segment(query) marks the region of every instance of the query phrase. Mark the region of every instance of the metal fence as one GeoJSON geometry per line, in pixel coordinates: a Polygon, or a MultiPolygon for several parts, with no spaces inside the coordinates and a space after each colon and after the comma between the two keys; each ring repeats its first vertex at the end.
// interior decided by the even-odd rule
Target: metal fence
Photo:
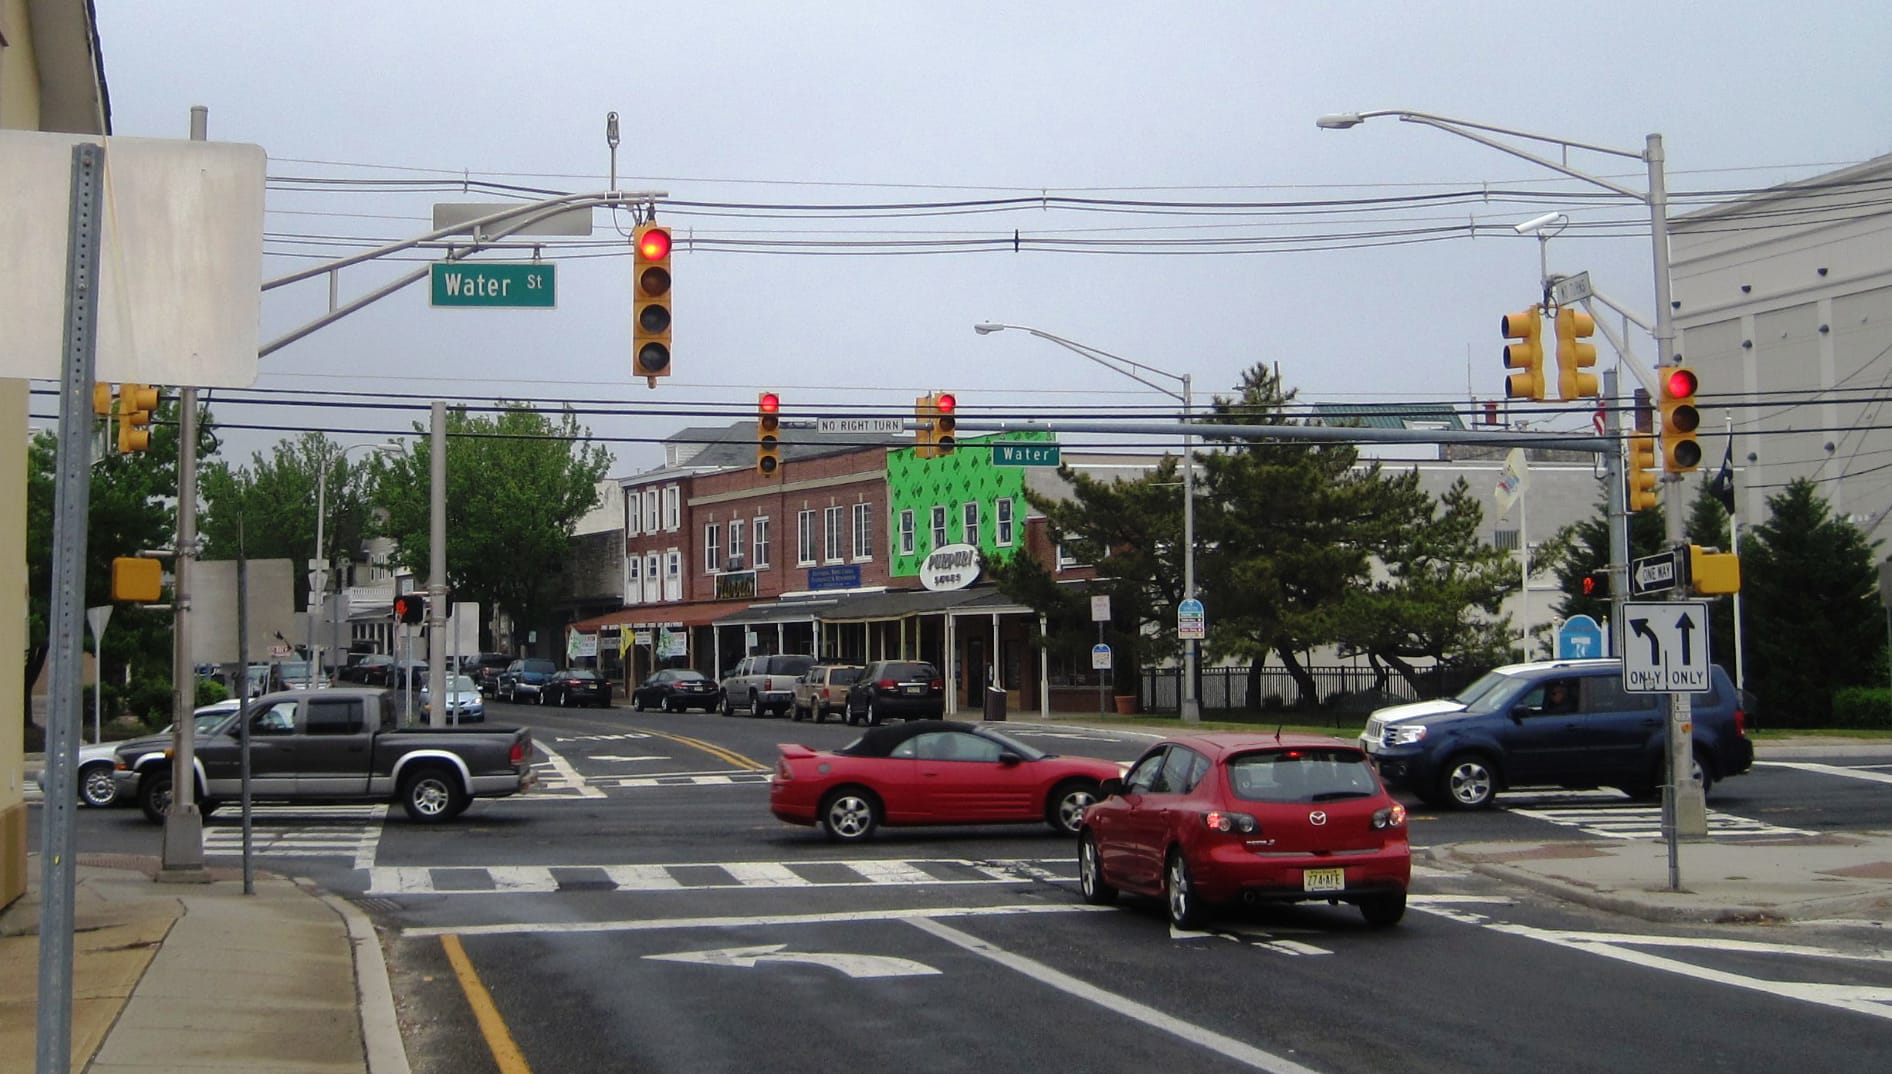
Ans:
{"type": "MultiPolygon", "coordinates": [[[[1330,722],[1337,727],[1358,725],[1374,708],[1455,694],[1488,669],[1436,666],[1425,671],[1416,688],[1395,672],[1380,680],[1370,667],[1332,666],[1306,668],[1314,682],[1318,705],[1312,709],[1302,706],[1300,686],[1284,667],[1218,666],[1201,669],[1198,699],[1204,718],[1243,720],[1290,714],[1297,723],[1330,722]]],[[[1180,709],[1181,667],[1145,668],[1141,685],[1141,708],[1147,712],[1180,709]]]]}

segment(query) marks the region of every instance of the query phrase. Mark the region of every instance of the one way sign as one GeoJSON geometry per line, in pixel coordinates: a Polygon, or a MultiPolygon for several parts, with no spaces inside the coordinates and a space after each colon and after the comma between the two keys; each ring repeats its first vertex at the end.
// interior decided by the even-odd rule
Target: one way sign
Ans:
{"type": "Polygon", "coordinates": [[[1708,652],[1707,603],[1686,601],[1682,602],[1625,602],[1623,612],[1628,631],[1624,641],[1624,691],[1650,693],[1699,693],[1711,690],[1708,652]]]}

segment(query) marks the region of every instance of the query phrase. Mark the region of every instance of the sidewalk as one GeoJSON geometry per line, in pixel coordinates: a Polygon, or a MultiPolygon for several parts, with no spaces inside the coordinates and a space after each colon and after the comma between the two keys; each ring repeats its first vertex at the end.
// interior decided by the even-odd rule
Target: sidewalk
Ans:
{"type": "MultiPolygon", "coordinates": [[[[79,854],[74,897],[72,1037],[69,1070],[105,1074],[181,1074],[210,1071],[400,1074],[408,1072],[381,949],[366,915],[345,902],[270,874],[255,872],[254,895],[244,895],[240,869],[212,868],[210,884],[156,883],[157,858],[79,854]]],[[[0,1072],[25,1074],[36,1066],[40,860],[35,854],[29,860],[29,892],[0,916],[0,1072]]]]}

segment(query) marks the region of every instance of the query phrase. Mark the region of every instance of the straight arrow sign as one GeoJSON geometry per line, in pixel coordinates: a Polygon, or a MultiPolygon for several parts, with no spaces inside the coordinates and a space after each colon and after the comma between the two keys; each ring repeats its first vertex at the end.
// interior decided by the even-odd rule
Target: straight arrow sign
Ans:
{"type": "Polygon", "coordinates": [[[1697,693],[1711,690],[1706,637],[1698,643],[1693,634],[1706,628],[1708,620],[1704,601],[1674,602],[1626,602],[1622,608],[1634,642],[1626,646],[1623,663],[1624,688],[1627,692],[1650,693],[1697,693]]]}

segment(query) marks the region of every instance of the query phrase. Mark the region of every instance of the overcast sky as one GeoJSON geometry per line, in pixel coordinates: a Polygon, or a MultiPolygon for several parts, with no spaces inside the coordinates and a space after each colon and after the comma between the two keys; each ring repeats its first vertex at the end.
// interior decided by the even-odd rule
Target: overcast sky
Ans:
{"type": "MultiPolygon", "coordinates": [[[[1450,134],[1384,118],[1344,132],[1316,129],[1321,113],[1388,108],[1421,110],[1639,152],[1648,132],[1663,134],[1677,212],[1704,203],[1692,193],[1765,187],[1892,151],[1892,4],[1594,0],[1581,6],[1483,3],[920,3],[355,2],[95,0],[115,134],[186,138],[191,105],[207,105],[212,140],[259,143],[269,155],[266,277],[428,231],[433,202],[505,200],[501,192],[392,185],[436,178],[567,193],[607,189],[606,112],[622,115],[618,188],[663,191],[657,214],[677,230],[674,375],[652,390],[630,370],[628,218],[598,211],[593,241],[544,253],[560,263],[556,311],[430,310],[424,281],[264,359],[259,388],[369,393],[377,402],[563,400],[615,412],[583,415],[629,473],[657,464],[653,440],[684,426],[750,416],[757,390],[780,391],[788,418],[855,404],[901,415],[928,388],[957,392],[962,418],[1162,404],[1158,394],[1027,334],[975,335],[979,320],[1030,325],[1192,379],[1202,404],[1258,361],[1276,364],[1305,401],[1454,403],[1503,396],[1497,319],[1537,298],[1539,246],[1509,226],[1560,209],[1572,223],[1548,248],[1553,272],[1589,270],[1599,287],[1647,312],[1653,305],[1646,210],[1450,134]]],[[[344,430],[405,429],[419,411],[214,404],[220,421],[344,430]]],[[[265,341],[323,314],[328,290],[313,282],[265,296],[265,341]]],[[[342,272],[344,302],[415,266],[410,261],[342,272]]],[[[1577,154],[1575,166],[1644,189],[1639,161],[1577,154]]],[[[237,461],[285,434],[232,432],[237,461]]]]}

